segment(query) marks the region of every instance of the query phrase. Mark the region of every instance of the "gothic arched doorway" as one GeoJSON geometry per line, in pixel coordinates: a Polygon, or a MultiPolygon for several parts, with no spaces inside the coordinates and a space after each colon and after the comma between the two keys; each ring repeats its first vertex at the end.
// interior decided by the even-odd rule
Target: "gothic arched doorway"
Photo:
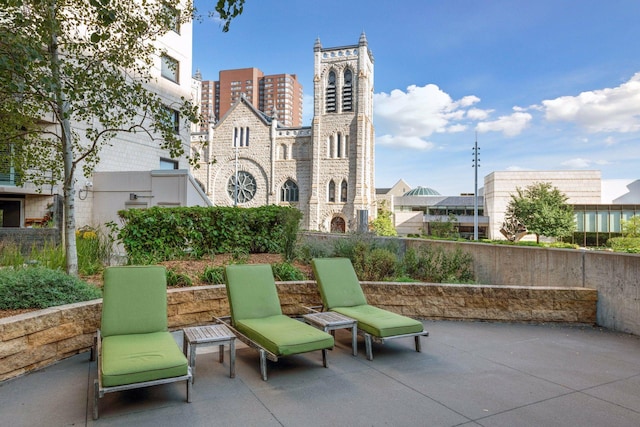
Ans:
{"type": "Polygon", "coordinates": [[[345,221],[343,218],[339,217],[334,217],[331,221],[331,229],[330,227],[331,232],[338,233],[345,233],[346,230],[345,225],[345,221]]]}

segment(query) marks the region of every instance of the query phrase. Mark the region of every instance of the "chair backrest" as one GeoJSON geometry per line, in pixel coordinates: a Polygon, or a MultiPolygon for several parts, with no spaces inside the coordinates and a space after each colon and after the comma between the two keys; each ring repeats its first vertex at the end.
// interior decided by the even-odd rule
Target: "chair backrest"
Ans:
{"type": "Polygon", "coordinates": [[[349,307],[367,304],[366,298],[363,292],[350,260],[347,258],[317,258],[312,260],[312,266],[322,299],[324,305],[326,309],[331,309],[335,307],[349,307]]]}
{"type": "Polygon", "coordinates": [[[239,265],[226,266],[226,289],[231,312],[231,316],[234,323],[239,320],[261,318],[282,314],[280,303],[271,266],[267,264],[251,264],[239,265]]]}
{"type": "Polygon", "coordinates": [[[106,268],[104,272],[103,304],[102,309],[101,332],[103,336],[137,334],[164,331],[168,331],[167,305],[166,269],[160,266],[119,266],[106,268]]]}

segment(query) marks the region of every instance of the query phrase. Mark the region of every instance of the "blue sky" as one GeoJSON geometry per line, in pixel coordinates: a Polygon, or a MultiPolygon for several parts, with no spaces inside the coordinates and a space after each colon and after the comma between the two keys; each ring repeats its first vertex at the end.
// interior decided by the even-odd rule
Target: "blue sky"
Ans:
{"type": "MultiPolygon", "coordinates": [[[[305,126],[310,124],[312,111],[313,45],[318,37],[324,47],[355,45],[364,30],[375,59],[374,122],[376,133],[376,187],[390,187],[401,177],[412,186],[429,186],[448,196],[474,190],[472,153],[476,132],[480,151],[479,187],[489,172],[507,170],[601,170],[604,180],[640,179],[640,1],[634,0],[408,0],[395,2],[374,0],[271,0],[247,0],[243,14],[232,22],[229,33],[222,33],[220,24],[210,17],[194,24],[194,70],[199,68],[205,80],[217,80],[219,70],[256,67],[268,74],[285,73],[296,74],[305,91],[305,126]]],[[[213,9],[213,0],[195,0],[199,11],[213,9]]]]}

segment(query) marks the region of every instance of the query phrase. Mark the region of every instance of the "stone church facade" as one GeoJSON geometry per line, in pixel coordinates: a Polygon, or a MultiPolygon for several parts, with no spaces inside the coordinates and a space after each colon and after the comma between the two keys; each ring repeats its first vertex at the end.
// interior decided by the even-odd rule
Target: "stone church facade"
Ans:
{"type": "Polygon", "coordinates": [[[314,115],[311,126],[291,128],[279,126],[276,120],[252,106],[246,99],[240,98],[208,133],[209,144],[200,152],[201,160],[200,168],[193,171],[214,205],[248,207],[270,204],[289,205],[300,209],[303,214],[302,229],[339,232],[355,231],[365,210],[370,218],[375,216],[373,97],[373,57],[363,32],[357,45],[323,48],[318,39],[314,46],[314,115]]]}

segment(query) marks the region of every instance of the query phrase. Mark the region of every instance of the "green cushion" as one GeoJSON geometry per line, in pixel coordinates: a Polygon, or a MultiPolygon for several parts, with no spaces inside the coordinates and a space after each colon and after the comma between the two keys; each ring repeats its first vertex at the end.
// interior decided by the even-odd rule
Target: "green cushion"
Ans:
{"type": "Polygon", "coordinates": [[[333,347],[334,343],[334,339],[331,335],[302,322],[288,317],[284,315],[277,315],[258,319],[244,319],[236,322],[236,328],[252,340],[258,343],[269,351],[279,356],[284,356],[329,348],[333,347]]]}
{"type": "Polygon", "coordinates": [[[348,307],[334,307],[333,311],[337,312],[357,320],[358,322],[358,328],[372,335],[383,338],[398,335],[422,332],[424,327],[420,321],[369,305],[365,304],[363,305],[348,307]]]}
{"type": "Polygon", "coordinates": [[[103,386],[108,387],[149,381],[186,375],[188,371],[188,364],[186,358],[169,332],[154,332],[156,333],[127,335],[105,337],[102,341],[102,376],[103,386]]]}
{"type": "Polygon", "coordinates": [[[352,265],[348,258],[320,258],[312,260],[312,266],[314,273],[325,308],[329,310],[335,307],[346,307],[362,305],[367,303],[366,299],[352,265]]]}
{"type": "Polygon", "coordinates": [[[234,324],[243,319],[251,319],[267,317],[282,314],[280,303],[271,266],[267,264],[253,264],[251,265],[230,265],[226,267],[226,288],[232,316],[234,324]]]}
{"type": "Polygon", "coordinates": [[[103,300],[101,327],[101,332],[104,337],[115,335],[139,334],[168,330],[167,309],[166,271],[163,266],[119,266],[105,268],[104,277],[103,300]]]}

